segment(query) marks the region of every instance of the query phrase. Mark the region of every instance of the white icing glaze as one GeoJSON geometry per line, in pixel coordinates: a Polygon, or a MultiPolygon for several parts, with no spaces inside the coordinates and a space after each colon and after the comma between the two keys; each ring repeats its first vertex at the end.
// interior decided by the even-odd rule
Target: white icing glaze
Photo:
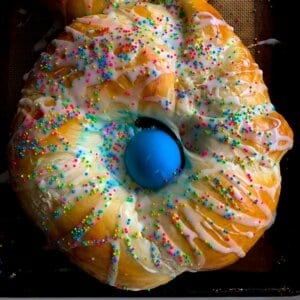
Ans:
{"type": "Polygon", "coordinates": [[[272,38],[264,40],[258,42],[254,44],[249,45],[248,48],[252,48],[256,46],[267,45],[271,45],[273,46],[279,44],[280,42],[279,40],[272,38]]]}
{"type": "Polygon", "coordinates": [[[211,13],[207,12],[197,12],[194,16],[192,20],[192,23],[197,24],[197,28],[201,29],[207,26],[225,26],[233,30],[233,28],[227,24],[224,20],[219,19],[213,16],[211,13]]]}
{"type": "Polygon", "coordinates": [[[112,261],[111,266],[109,271],[108,276],[107,282],[111,285],[115,285],[118,273],[118,268],[120,256],[120,247],[119,243],[121,243],[117,240],[112,243],[113,252],[112,257],[112,261]]]}
{"type": "MultiPolygon", "coordinates": [[[[215,239],[206,231],[204,227],[201,223],[203,222],[203,218],[191,208],[187,206],[183,208],[183,211],[186,217],[188,222],[192,224],[193,227],[197,233],[199,238],[212,246],[212,248],[219,252],[224,253],[231,253],[231,252],[235,253],[241,257],[243,257],[245,254],[241,248],[231,239],[228,243],[230,247],[226,247],[224,246],[215,239]]],[[[206,223],[205,227],[209,227],[207,223],[206,223]]]]}

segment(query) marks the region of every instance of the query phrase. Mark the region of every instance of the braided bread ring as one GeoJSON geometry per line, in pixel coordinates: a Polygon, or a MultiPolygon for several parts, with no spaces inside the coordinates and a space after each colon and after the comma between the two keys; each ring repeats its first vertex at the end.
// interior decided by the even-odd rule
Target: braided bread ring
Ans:
{"type": "Polygon", "coordinates": [[[246,254],[273,221],[280,191],[281,182],[279,162],[286,151],[292,147],[293,135],[287,121],[272,107],[261,72],[247,49],[215,9],[203,0],[180,0],[167,5],[144,3],[126,4],[111,8],[102,14],[83,17],[76,20],[42,54],[28,75],[14,124],[14,132],[9,147],[11,173],[16,191],[24,208],[31,217],[46,233],[50,241],[55,242],[76,264],[101,281],[122,288],[136,290],[152,288],[165,283],[185,271],[213,270],[227,266],[246,254]],[[147,190],[140,187],[128,176],[123,159],[127,143],[141,130],[135,123],[141,117],[153,118],[165,124],[182,144],[184,156],[184,168],[170,184],[160,190],[147,190]]]}

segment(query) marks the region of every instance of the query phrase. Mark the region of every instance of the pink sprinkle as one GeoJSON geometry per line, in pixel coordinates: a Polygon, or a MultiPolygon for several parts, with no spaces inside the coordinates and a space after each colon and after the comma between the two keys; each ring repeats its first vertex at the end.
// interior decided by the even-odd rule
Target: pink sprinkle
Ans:
{"type": "Polygon", "coordinates": [[[202,151],[201,155],[203,156],[201,157],[206,157],[208,154],[208,152],[204,150],[205,151],[202,151]]]}

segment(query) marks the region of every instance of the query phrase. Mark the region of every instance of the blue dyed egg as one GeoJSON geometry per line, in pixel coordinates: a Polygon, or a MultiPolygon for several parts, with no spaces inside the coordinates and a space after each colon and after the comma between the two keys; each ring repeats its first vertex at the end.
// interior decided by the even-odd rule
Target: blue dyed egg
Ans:
{"type": "Polygon", "coordinates": [[[167,133],[158,129],[152,128],[150,129],[146,129],[136,134],[129,142],[125,151],[125,164],[128,173],[135,183],[144,188],[151,189],[158,189],[168,184],[174,177],[180,168],[182,163],[180,148],[174,139],[167,133]]]}

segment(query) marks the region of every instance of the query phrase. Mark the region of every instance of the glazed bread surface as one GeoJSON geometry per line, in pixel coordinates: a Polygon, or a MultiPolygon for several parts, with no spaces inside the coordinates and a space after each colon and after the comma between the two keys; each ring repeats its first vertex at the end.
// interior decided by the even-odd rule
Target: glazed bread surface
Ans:
{"type": "Polygon", "coordinates": [[[276,111],[270,101],[261,71],[246,47],[214,8],[203,0],[140,2],[112,6],[103,13],[77,18],[42,54],[28,74],[13,126],[13,133],[9,147],[10,169],[14,187],[26,212],[46,234],[51,242],[67,253],[71,260],[99,280],[120,288],[135,290],[153,288],[169,281],[181,273],[219,269],[232,263],[244,256],[274,220],[281,184],[279,161],[286,151],[292,147],[293,134],[285,119],[276,111]],[[140,187],[128,176],[124,163],[124,152],[130,139],[141,130],[136,121],[146,117],[167,125],[183,146],[184,167],[169,185],[159,190],[147,190],[140,187]]]}

